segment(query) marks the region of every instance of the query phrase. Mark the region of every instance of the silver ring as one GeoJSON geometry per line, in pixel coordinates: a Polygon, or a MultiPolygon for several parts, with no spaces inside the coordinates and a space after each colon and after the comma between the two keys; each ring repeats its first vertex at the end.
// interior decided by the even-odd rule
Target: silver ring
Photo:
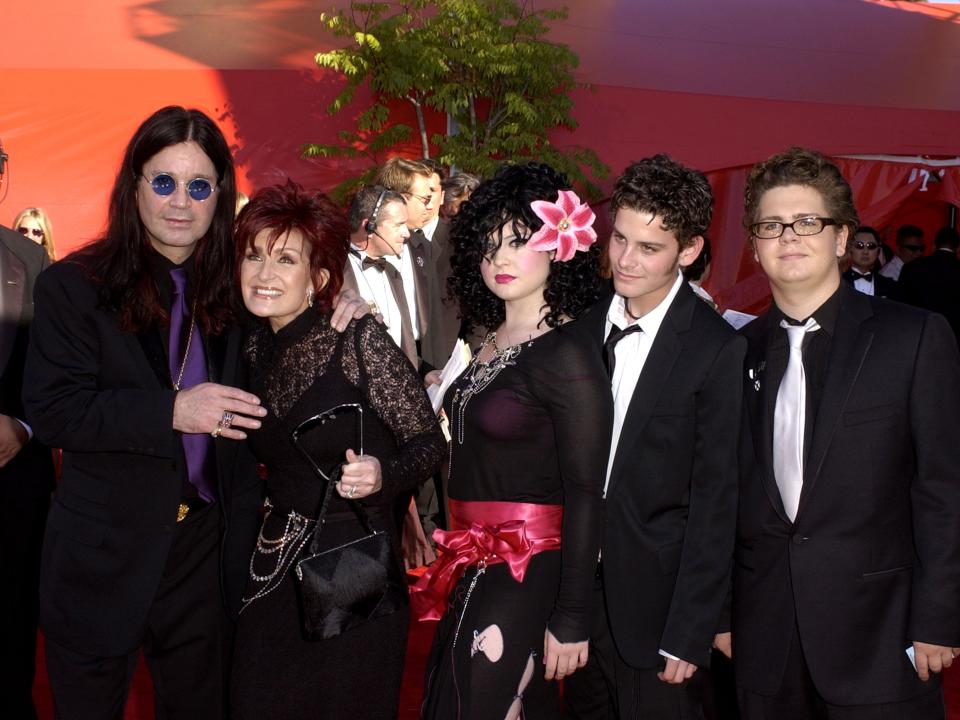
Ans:
{"type": "Polygon", "coordinates": [[[355,494],[357,487],[356,485],[352,485],[347,495],[348,498],[353,498],[355,494]]]}
{"type": "Polygon", "coordinates": [[[222,429],[226,429],[231,427],[232,422],[234,418],[234,414],[230,412],[225,410],[219,423],[222,429]]]}

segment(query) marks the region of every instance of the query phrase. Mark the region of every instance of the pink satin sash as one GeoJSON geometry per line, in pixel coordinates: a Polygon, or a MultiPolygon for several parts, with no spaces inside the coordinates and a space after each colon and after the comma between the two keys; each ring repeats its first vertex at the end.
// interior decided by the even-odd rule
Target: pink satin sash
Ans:
{"type": "Polygon", "coordinates": [[[450,499],[449,508],[451,531],[435,530],[432,536],[436,544],[439,557],[410,589],[413,614],[420,620],[439,620],[446,610],[449,595],[468,565],[507,563],[511,574],[517,582],[522,582],[531,557],[537,553],[561,548],[562,506],[507,502],[464,502],[450,499]]]}

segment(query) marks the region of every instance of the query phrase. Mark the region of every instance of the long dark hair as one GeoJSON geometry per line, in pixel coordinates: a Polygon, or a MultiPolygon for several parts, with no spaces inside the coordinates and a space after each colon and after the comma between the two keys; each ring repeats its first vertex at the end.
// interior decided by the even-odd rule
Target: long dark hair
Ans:
{"type": "Polygon", "coordinates": [[[99,286],[100,308],[117,313],[122,330],[138,331],[153,325],[166,325],[169,321],[167,309],[160,305],[158,289],[150,271],[148,256],[151,245],[139,214],[137,199],[137,186],[145,163],[164,148],[190,141],[197,143],[214,165],[217,175],[216,209],[208,231],[198,242],[193,255],[197,321],[206,333],[217,334],[236,316],[239,305],[239,293],[235,284],[233,230],[236,196],[235,172],[229,146],[217,125],[202,111],[170,105],[157,111],[142,123],[128,144],[111,193],[107,229],[102,237],[70,258],[83,264],[99,286]]]}
{"type": "MultiPolygon", "coordinates": [[[[460,209],[453,221],[451,232],[455,250],[451,260],[452,272],[447,281],[448,292],[458,300],[462,319],[468,332],[477,326],[492,330],[504,321],[505,304],[488,289],[481,276],[480,265],[483,256],[502,241],[503,228],[508,228],[525,243],[543,224],[530,205],[533,200],[557,201],[560,190],[570,189],[571,185],[565,176],[545,164],[529,163],[521,165],[503,165],[492,179],[482,182],[460,209]]],[[[567,262],[552,262],[544,293],[545,304],[549,309],[543,321],[549,328],[562,324],[564,314],[575,319],[599,297],[598,247],[596,243],[586,252],[578,252],[567,262]]]]}

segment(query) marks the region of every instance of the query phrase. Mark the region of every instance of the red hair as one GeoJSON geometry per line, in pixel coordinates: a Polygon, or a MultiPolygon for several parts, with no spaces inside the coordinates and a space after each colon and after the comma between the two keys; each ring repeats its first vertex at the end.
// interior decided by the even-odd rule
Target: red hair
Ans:
{"type": "Polygon", "coordinates": [[[238,217],[236,231],[236,264],[239,268],[247,252],[254,249],[254,240],[263,230],[270,230],[265,251],[271,253],[278,239],[293,230],[300,231],[305,243],[309,243],[309,269],[315,293],[314,304],[323,312],[329,311],[342,286],[349,241],[349,227],[342,211],[328,196],[319,191],[311,193],[289,179],[284,185],[269,186],[257,192],[243,209],[238,217]],[[329,272],[329,280],[322,289],[317,289],[322,281],[322,270],[329,272]]]}

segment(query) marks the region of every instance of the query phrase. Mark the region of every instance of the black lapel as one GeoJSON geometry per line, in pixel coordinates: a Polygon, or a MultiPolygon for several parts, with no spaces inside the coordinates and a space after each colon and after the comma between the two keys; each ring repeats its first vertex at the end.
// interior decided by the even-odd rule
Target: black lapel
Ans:
{"type": "MultiPolygon", "coordinates": [[[[243,336],[243,330],[238,326],[233,326],[216,337],[215,345],[220,353],[220,367],[222,371],[218,380],[225,385],[244,388],[246,378],[244,377],[241,353],[241,343],[243,336]]],[[[215,438],[214,443],[220,498],[225,497],[229,486],[239,442],[222,438],[215,438]]]]}
{"type": "Polygon", "coordinates": [[[606,496],[610,497],[629,456],[634,453],[640,437],[665,386],[668,377],[683,347],[682,333],[690,329],[695,303],[700,302],[684,281],[670,306],[656,335],[631,398],[621,431],[606,496]]]}
{"type": "Polygon", "coordinates": [[[773,312],[767,311],[763,316],[749,324],[741,333],[749,340],[745,365],[746,369],[745,401],[760,480],[774,510],[783,521],[789,524],[773,469],[772,441],[773,431],[773,418],[778,386],[777,380],[767,373],[767,355],[770,342],[776,329],[773,322],[773,312]]]}
{"type": "Polygon", "coordinates": [[[856,291],[843,286],[841,303],[831,347],[823,393],[817,416],[813,425],[813,436],[804,472],[804,479],[798,510],[799,517],[818,479],[828,449],[836,433],[841,414],[863,366],[873,339],[873,331],[863,325],[873,314],[870,298],[856,291]]]}
{"type": "Polygon", "coordinates": [[[24,296],[26,292],[26,267],[24,262],[0,241],[0,268],[2,272],[0,291],[0,376],[4,372],[18,334],[23,317],[24,296]]]}
{"type": "Polygon", "coordinates": [[[161,333],[166,331],[156,327],[152,327],[132,335],[128,333],[123,334],[127,339],[132,353],[145,359],[159,385],[165,388],[172,388],[172,381],[169,368],[167,352],[163,343],[161,333]]]}
{"type": "Polygon", "coordinates": [[[415,298],[417,314],[418,330],[421,339],[425,336],[428,330],[428,318],[429,278],[427,265],[432,264],[428,247],[430,243],[420,229],[410,236],[408,243],[411,253],[411,260],[414,272],[415,298]]]}

